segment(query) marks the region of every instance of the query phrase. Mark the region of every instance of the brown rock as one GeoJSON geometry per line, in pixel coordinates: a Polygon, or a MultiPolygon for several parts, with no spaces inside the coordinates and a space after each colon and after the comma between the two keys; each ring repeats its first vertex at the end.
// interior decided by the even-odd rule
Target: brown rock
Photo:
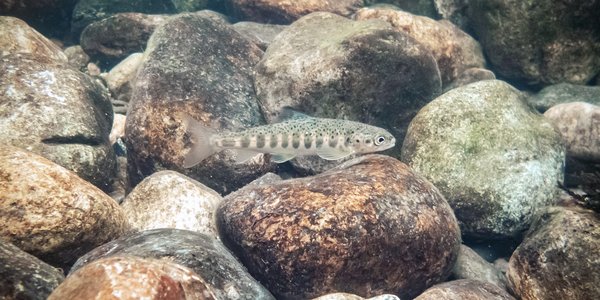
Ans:
{"type": "Polygon", "coordinates": [[[70,46],[63,50],[64,54],[67,56],[69,64],[74,68],[83,72],[86,71],[87,66],[90,61],[90,57],[85,52],[79,44],[74,46],[70,46]]]}
{"type": "Polygon", "coordinates": [[[66,269],[81,255],[97,246],[121,235],[129,228],[125,218],[116,202],[94,186],[78,177],[73,173],[46,159],[29,152],[10,146],[1,146],[0,151],[0,220],[0,238],[7,240],[22,249],[53,265],[66,269]]]}
{"type": "Polygon", "coordinates": [[[214,220],[214,213],[222,198],[219,194],[198,182],[186,176],[173,171],[160,171],[144,179],[127,197],[121,205],[127,218],[135,229],[142,230],[157,228],[175,228],[201,232],[219,238],[214,220]]]}
{"type": "Polygon", "coordinates": [[[567,148],[567,155],[571,156],[577,159],[596,162],[600,162],[600,106],[582,102],[573,102],[556,105],[545,112],[544,115],[558,130],[567,148]]]}
{"type": "Polygon", "coordinates": [[[455,25],[445,20],[437,21],[433,19],[398,10],[364,8],[355,13],[356,20],[379,19],[384,20],[391,24],[394,28],[407,34],[429,49],[435,58],[441,74],[442,84],[446,86],[459,77],[461,73],[470,68],[483,68],[485,65],[485,60],[480,46],[478,42],[455,25]]]}
{"type": "Polygon", "coordinates": [[[345,163],[334,169],[313,177],[287,180],[244,188],[227,196],[217,211],[217,221],[224,240],[248,268],[250,272],[278,297],[295,299],[314,297],[333,292],[346,292],[368,297],[384,293],[398,294],[402,298],[416,296],[425,289],[447,277],[456,258],[460,243],[460,232],[452,210],[436,188],[401,162],[383,155],[369,155],[345,163]]]}
{"type": "Polygon", "coordinates": [[[199,181],[220,193],[227,193],[237,189],[268,171],[271,166],[268,161],[261,156],[244,164],[236,164],[231,152],[223,151],[210,157],[193,168],[185,169],[181,166],[189,139],[181,122],[181,115],[186,114],[206,125],[222,131],[237,130],[264,124],[264,120],[259,108],[252,81],[253,69],[263,52],[253,43],[242,36],[229,25],[204,13],[176,15],[157,28],[148,43],[144,60],[136,78],[126,124],[129,181],[133,187],[147,176],[157,171],[166,169],[177,170],[199,181]]]}
{"type": "Polygon", "coordinates": [[[63,63],[67,63],[68,59],[59,47],[32,28],[27,25],[24,21],[13,17],[4,16],[0,16],[0,49],[3,49],[0,53],[0,58],[9,55],[20,56],[24,54],[30,56],[35,55],[37,60],[41,62],[63,63]]]}
{"type": "Polygon", "coordinates": [[[317,1],[311,0],[298,0],[294,1],[280,0],[226,0],[226,4],[231,14],[240,19],[262,23],[288,24],[296,20],[305,15],[318,11],[334,13],[343,16],[349,16],[362,6],[364,1],[356,0],[317,1]]]}
{"type": "Polygon", "coordinates": [[[92,60],[102,62],[101,66],[108,66],[113,65],[124,59],[133,53],[143,51],[150,36],[158,25],[164,22],[170,16],[166,15],[150,15],[139,13],[119,13],[107,18],[92,23],[85,28],[81,34],[80,43],[82,47],[92,60]]]}
{"type": "Polygon", "coordinates": [[[600,219],[597,213],[592,211],[575,207],[550,207],[545,212],[541,213],[530,229],[521,245],[516,249],[510,259],[507,274],[509,285],[518,297],[525,300],[532,299],[596,299],[600,292],[600,242],[600,219]]]}
{"type": "Polygon", "coordinates": [[[178,264],[163,260],[145,259],[124,256],[107,258],[96,261],[85,266],[72,274],[49,296],[48,300],[79,299],[150,299],[156,300],[187,299],[217,299],[211,289],[202,278],[189,269],[178,264]]]}
{"type": "Polygon", "coordinates": [[[47,264],[35,257],[23,251],[17,247],[6,241],[0,239],[0,299],[10,300],[11,299],[36,299],[43,300],[65,279],[62,271],[47,264]]]}
{"type": "Polygon", "coordinates": [[[462,300],[466,299],[473,300],[512,300],[516,299],[507,292],[499,287],[493,284],[476,280],[468,279],[461,279],[440,284],[433,286],[414,299],[417,300],[437,300],[441,299],[448,300],[462,300]]]}

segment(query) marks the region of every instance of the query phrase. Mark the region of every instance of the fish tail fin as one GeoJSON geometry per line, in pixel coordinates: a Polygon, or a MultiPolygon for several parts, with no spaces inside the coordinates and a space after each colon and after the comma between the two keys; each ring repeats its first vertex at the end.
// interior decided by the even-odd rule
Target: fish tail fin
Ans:
{"type": "Polygon", "coordinates": [[[185,168],[189,168],[194,166],[218,151],[210,142],[211,137],[217,133],[215,129],[205,126],[188,115],[182,117],[186,132],[190,137],[192,141],[192,145],[189,151],[184,155],[183,166],[185,168]]]}

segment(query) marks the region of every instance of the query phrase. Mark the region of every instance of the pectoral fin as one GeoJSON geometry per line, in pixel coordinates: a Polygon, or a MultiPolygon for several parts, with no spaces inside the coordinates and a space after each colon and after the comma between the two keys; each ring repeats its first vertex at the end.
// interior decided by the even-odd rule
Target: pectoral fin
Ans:
{"type": "Polygon", "coordinates": [[[295,157],[297,155],[293,154],[272,154],[271,157],[271,161],[275,162],[276,163],[282,163],[287,161],[295,157]]]}
{"type": "Polygon", "coordinates": [[[345,151],[337,148],[323,147],[325,148],[321,148],[317,149],[317,155],[322,158],[328,160],[337,160],[343,158],[353,153],[350,151],[345,151]]]}
{"type": "Polygon", "coordinates": [[[259,154],[259,152],[247,150],[236,149],[235,152],[235,159],[236,163],[243,163],[251,159],[257,155],[259,154]]]}

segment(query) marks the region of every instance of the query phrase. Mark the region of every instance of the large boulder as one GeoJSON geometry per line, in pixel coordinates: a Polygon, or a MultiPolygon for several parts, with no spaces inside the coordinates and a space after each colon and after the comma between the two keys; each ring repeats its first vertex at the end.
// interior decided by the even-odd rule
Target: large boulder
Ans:
{"type": "Polygon", "coordinates": [[[204,13],[175,15],[157,28],[148,43],[143,62],[138,72],[134,87],[126,125],[126,137],[128,160],[128,175],[133,187],[145,177],[157,171],[168,169],[181,171],[220,193],[228,193],[253,180],[269,170],[271,164],[261,156],[244,164],[236,164],[231,153],[224,151],[210,157],[192,169],[182,169],[183,156],[188,151],[185,147],[190,140],[185,133],[181,115],[188,115],[202,123],[218,130],[237,130],[265,124],[258,105],[252,81],[253,68],[263,53],[256,45],[242,36],[229,25],[204,13]]]}
{"type": "Polygon", "coordinates": [[[414,297],[428,287],[445,279],[449,274],[457,256],[460,243],[460,232],[452,211],[443,197],[434,186],[396,159],[381,155],[370,155],[352,160],[316,176],[257,184],[246,187],[227,196],[217,210],[217,221],[223,240],[241,260],[252,274],[277,296],[286,299],[305,299],[335,292],[344,292],[370,297],[386,293],[396,294],[403,299],[414,297]]]}
{"type": "Polygon", "coordinates": [[[517,237],[529,226],[533,214],[553,202],[557,191],[557,182],[562,182],[565,157],[565,149],[559,136],[550,123],[526,104],[523,95],[517,90],[502,81],[490,80],[470,84],[447,92],[424,107],[412,121],[402,148],[402,160],[431,181],[444,195],[454,210],[463,232],[467,236],[485,238],[504,238],[517,237]]]}
{"type": "Polygon", "coordinates": [[[600,72],[600,16],[600,0],[584,0],[566,1],[542,0],[525,2],[517,0],[474,0],[468,2],[469,23],[479,39],[494,71],[511,80],[531,85],[543,86],[563,82],[585,84],[600,72]]]}
{"type": "Polygon", "coordinates": [[[595,299],[600,293],[600,246],[600,219],[597,212],[575,207],[551,207],[541,213],[532,225],[523,242],[515,251],[510,259],[507,275],[510,286],[518,297],[525,300],[534,299],[595,299]]]}
{"type": "Polygon", "coordinates": [[[130,228],[121,209],[114,200],[94,186],[78,177],[72,172],[44,158],[27,151],[11,146],[0,146],[0,153],[0,226],[0,238],[10,242],[50,264],[67,270],[77,258],[93,248],[120,236],[130,228]]]}
{"type": "MultiPolygon", "coordinates": [[[[409,36],[392,28],[389,24],[381,20],[354,21],[329,13],[313,13],[298,20],[276,36],[256,68],[255,85],[262,109],[269,123],[275,121],[285,107],[292,107],[313,116],[355,120],[389,129],[398,141],[403,140],[409,122],[419,109],[441,92],[440,73],[435,60],[430,51],[409,36]]],[[[388,153],[399,154],[397,149],[393,149],[388,153]]]]}
{"type": "Polygon", "coordinates": [[[37,153],[75,172],[81,177],[91,182],[104,190],[109,190],[116,164],[114,152],[108,140],[113,118],[113,114],[107,90],[90,77],[70,67],[67,58],[55,45],[18,19],[7,17],[0,17],[0,46],[3,50],[0,57],[0,143],[14,145],[37,153]]]}

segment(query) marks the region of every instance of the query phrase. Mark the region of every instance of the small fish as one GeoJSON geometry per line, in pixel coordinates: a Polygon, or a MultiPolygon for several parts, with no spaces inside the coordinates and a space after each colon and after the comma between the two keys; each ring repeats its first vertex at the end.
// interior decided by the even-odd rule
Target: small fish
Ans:
{"type": "Polygon", "coordinates": [[[282,163],[300,155],[316,155],[327,160],[337,160],[355,153],[366,153],[382,151],[395,146],[395,139],[388,131],[374,126],[352,121],[335,119],[317,118],[307,116],[299,117],[297,113],[295,118],[286,121],[251,128],[237,132],[218,132],[214,129],[201,124],[189,116],[183,116],[185,128],[193,143],[191,148],[184,158],[183,167],[188,168],[194,166],[213,154],[225,149],[233,149],[236,153],[236,163],[242,163],[261,153],[269,153],[273,162],[282,163]]]}

